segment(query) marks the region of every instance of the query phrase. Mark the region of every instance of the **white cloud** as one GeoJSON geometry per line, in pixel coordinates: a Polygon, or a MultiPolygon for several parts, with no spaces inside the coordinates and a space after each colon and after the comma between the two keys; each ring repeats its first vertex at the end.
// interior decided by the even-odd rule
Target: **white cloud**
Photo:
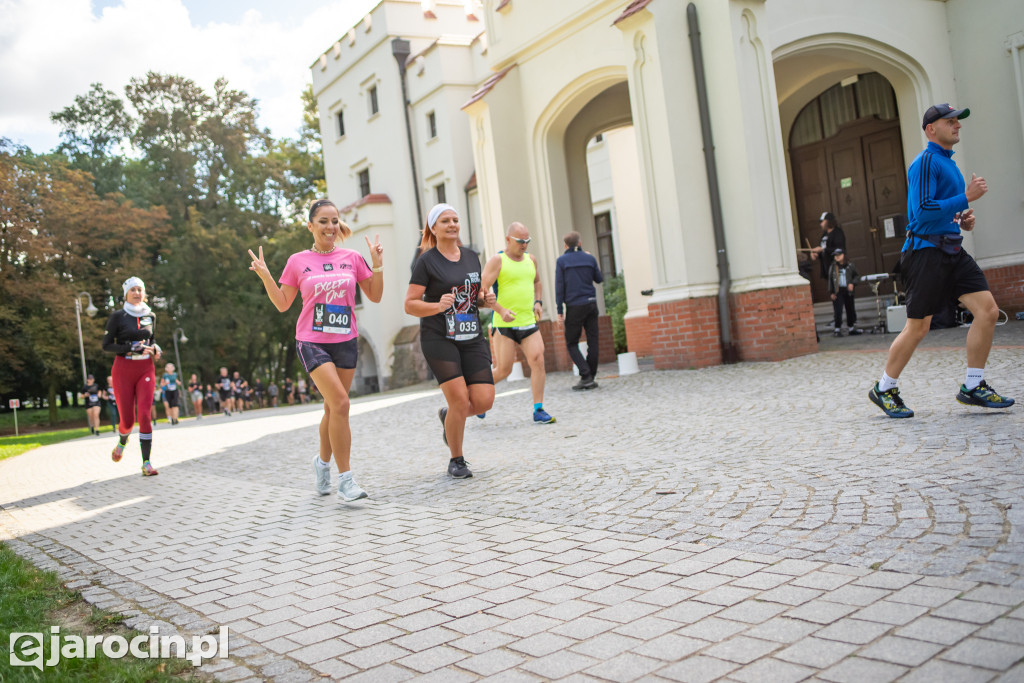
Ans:
{"type": "Polygon", "coordinates": [[[203,26],[193,25],[183,0],[125,0],[95,16],[89,0],[0,0],[0,14],[6,18],[0,28],[0,136],[23,142],[37,151],[46,151],[57,145],[59,131],[49,120],[49,114],[71,104],[76,95],[84,94],[95,81],[120,94],[130,79],[152,71],[184,75],[208,90],[219,76],[227,77],[230,87],[243,90],[260,101],[260,125],[270,128],[275,136],[294,136],[301,121],[300,92],[310,80],[309,65],[375,2],[371,0],[342,0],[318,6],[298,20],[279,21],[256,10],[245,11],[238,23],[213,22],[203,26]]]}

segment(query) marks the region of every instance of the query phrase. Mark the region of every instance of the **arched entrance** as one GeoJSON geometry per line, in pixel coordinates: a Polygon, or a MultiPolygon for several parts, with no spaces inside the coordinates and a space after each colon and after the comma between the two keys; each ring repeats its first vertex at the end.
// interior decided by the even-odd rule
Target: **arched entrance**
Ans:
{"type": "MultiPolygon", "coordinates": [[[[790,132],[789,147],[800,247],[817,246],[820,240],[819,216],[826,210],[835,214],[845,233],[848,253],[861,274],[890,272],[896,264],[903,241],[900,228],[906,211],[906,177],[896,96],[890,83],[878,73],[865,73],[828,88],[806,105],[797,116],[790,132]]],[[[825,281],[820,276],[820,269],[816,263],[811,278],[812,294],[814,302],[830,300],[825,281]]]]}

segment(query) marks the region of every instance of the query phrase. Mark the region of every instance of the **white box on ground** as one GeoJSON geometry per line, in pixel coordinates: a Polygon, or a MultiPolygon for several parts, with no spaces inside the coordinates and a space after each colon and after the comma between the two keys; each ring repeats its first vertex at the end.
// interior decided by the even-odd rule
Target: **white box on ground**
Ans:
{"type": "Polygon", "coordinates": [[[635,352],[626,352],[617,355],[618,366],[620,375],[624,375],[637,373],[639,370],[637,356],[635,352]]]}
{"type": "Polygon", "coordinates": [[[907,319],[906,309],[906,305],[896,305],[887,307],[886,322],[886,327],[888,332],[899,332],[905,327],[907,319]]]}

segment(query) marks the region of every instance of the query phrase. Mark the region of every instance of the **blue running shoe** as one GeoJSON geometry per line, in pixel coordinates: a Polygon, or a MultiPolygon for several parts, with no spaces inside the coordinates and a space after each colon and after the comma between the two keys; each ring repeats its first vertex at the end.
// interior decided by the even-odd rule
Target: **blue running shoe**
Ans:
{"type": "Polygon", "coordinates": [[[912,418],[915,412],[905,405],[902,399],[899,395],[899,390],[895,387],[885,392],[879,391],[877,382],[869,391],[869,399],[884,411],[889,417],[896,418],[912,418]]]}
{"type": "Polygon", "coordinates": [[[1015,403],[1014,399],[1001,396],[983,380],[978,386],[969,391],[962,384],[956,398],[961,404],[992,408],[1007,408],[1011,406],[1015,403]]]}
{"type": "Polygon", "coordinates": [[[484,419],[486,416],[486,412],[483,413],[475,415],[480,419],[484,419]]]}
{"type": "Polygon", "coordinates": [[[556,422],[555,418],[551,416],[545,411],[543,409],[539,409],[534,412],[533,417],[534,422],[538,424],[550,424],[556,422]]]}

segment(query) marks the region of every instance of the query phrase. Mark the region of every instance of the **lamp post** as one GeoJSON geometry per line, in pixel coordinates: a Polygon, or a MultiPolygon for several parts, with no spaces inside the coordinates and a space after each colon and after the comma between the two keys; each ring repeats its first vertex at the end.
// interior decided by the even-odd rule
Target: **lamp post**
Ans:
{"type": "Polygon", "coordinates": [[[184,407],[185,414],[188,415],[191,398],[186,393],[183,380],[184,374],[183,370],[181,366],[178,348],[178,341],[180,337],[181,343],[187,343],[188,339],[182,328],[178,327],[172,332],[172,339],[174,347],[177,370],[179,377],[179,387],[183,387],[179,391],[179,395],[185,399],[181,402],[184,407]]]}
{"type": "Polygon", "coordinates": [[[83,291],[75,295],[75,304],[76,320],[83,376],[83,387],[87,382],[87,372],[84,354],[84,348],[81,324],[80,316],[81,312],[81,307],[80,302],[83,295],[88,298],[88,305],[85,311],[89,317],[93,317],[97,314],[98,310],[93,304],[90,293],[83,291]]]}

